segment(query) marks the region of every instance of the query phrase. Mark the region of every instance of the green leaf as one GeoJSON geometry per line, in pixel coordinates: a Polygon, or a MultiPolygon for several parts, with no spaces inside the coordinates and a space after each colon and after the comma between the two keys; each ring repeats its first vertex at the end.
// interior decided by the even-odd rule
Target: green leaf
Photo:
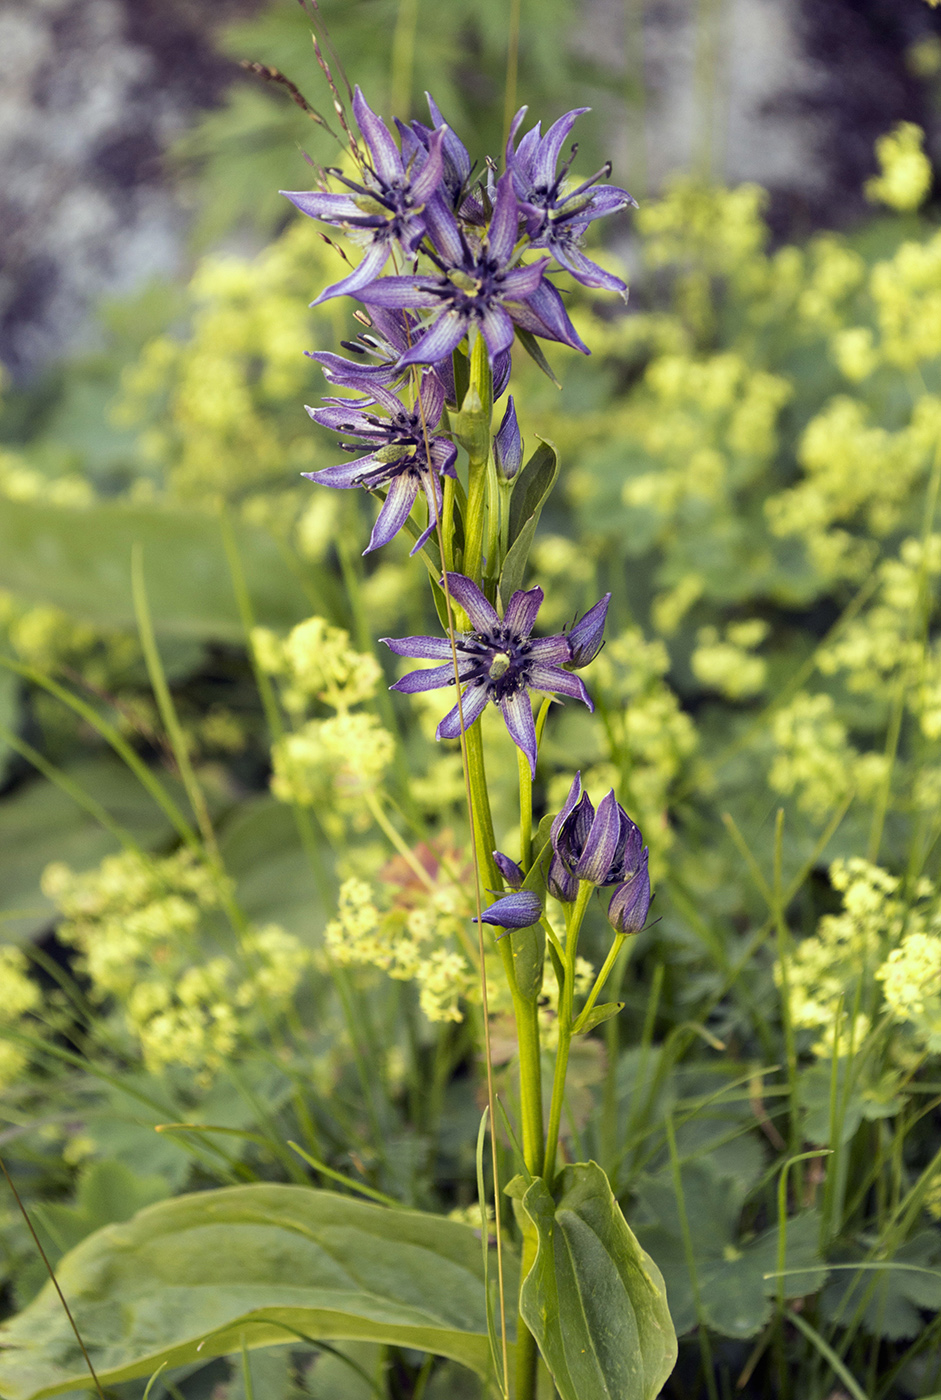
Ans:
{"type": "MultiPolygon", "coordinates": [[[[48,863],[62,860],[77,870],[87,869],[118,848],[118,841],[52,781],[42,779],[24,785],[0,804],[0,940],[7,942],[29,938],[50,925],[55,909],[38,887],[42,873],[48,863]]],[[[171,833],[169,822],[134,776],[122,763],[108,757],[78,762],[64,770],[73,781],[94,798],[147,849],[165,842],[171,833]]]]}
{"type": "Polygon", "coordinates": [[[594,1162],[564,1168],[555,1200],[543,1178],[536,1178],[528,1188],[519,1176],[509,1185],[538,1234],[537,1256],[521,1288],[521,1313],[536,1339],[562,1400],[654,1400],[672,1371],[678,1352],[662,1277],[629,1228],[602,1169],[594,1162]]]}
{"type": "Polygon", "coordinates": [[[857,1267],[835,1270],[820,1299],[821,1311],[828,1320],[842,1327],[850,1326],[859,1311],[863,1327],[869,1334],[896,1341],[918,1337],[924,1326],[921,1308],[937,1312],[941,1305],[941,1233],[936,1228],[921,1232],[893,1252],[890,1259],[873,1259],[871,1253],[856,1248],[843,1254],[843,1260],[857,1267]]]}
{"type": "MultiPolygon", "coordinates": [[[[130,585],[131,548],[136,542],[142,547],[149,599],[157,629],[175,635],[240,642],[243,634],[219,526],[213,517],[194,511],[108,502],[81,511],[33,502],[5,501],[0,517],[0,585],[27,601],[55,605],[82,619],[102,626],[135,627],[130,585]]],[[[301,620],[310,611],[299,576],[295,575],[275,540],[259,530],[242,525],[235,528],[239,553],[258,623],[286,628],[301,620]]],[[[315,586],[330,599],[337,589],[318,575],[315,586]]]]}
{"type": "MultiPolygon", "coordinates": [[[[755,1335],[771,1316],[771,1299],[777,1294],[777,1227],[773,1227],[752,1240],[741,1238],[738,1225],[749,1187],[745,1180],[721,1172],[713,1158],[703,1158],[682,1164],[683,1197],[696,1278],[691,1277],[676,1194],[668,1171],[642,1181],[638,1189],[639,1206],[656,1219],[656,1224],[637,1225],[637,1236],[663,1269],[672,1316],[680,1335],[697,1325],[696,1291],[703,1320],[723,1335],[741,1339],[755,1335]]],[[[802,1296],[819,1288],[826,1277],[817,1252],[820,1222],[815,1212],[807,1211],[787,1221],[784,1297],[802,1296]]]]}
{"type": "Polygon", "coordinates": [[[529,553],[543,506],[555,483],[559,469],[559,458],[556,448],[548,441],[540,439],[540,444],[520,472],[515,482],[510,500],[508,537],[509,547],[500,577],[500,595],[505,606],[513,592],[522,586],[529,553]]]}
{"type": "Polygon", "coordinates": [[[517,326],[516,335],[524,349],[550,381],[558,388],[562,387],[549,362],[543,352],[536,337],[531,333],[517,326]]]}
{"type": "MultiPolygon", "coordinates": [[[[330,1192],[295,1186],[263,1183],[185,1195],[150,1207],[125,1224],[113,1225],[92,1235],[61,1261],[57,1274],[95,1368],[106,1387],[152,1373],[163,1361],[174,1366],[235,1351],[285,1342],[285,1327],[319,1338],[372,1341],[434,1351],[486,1376],[490,1368],[480,1244],[469,1226],[409,1210],[390,1210],[330,1192]]],[[[50,1283],[30,1306],[0,1328],[0,1392],[6,1400],[34,1400],[87,1386],[87,1372],[73,1334],[50,1283]]],[[[508,1295],[515,1295],[512,1261],[505,1255],[508,1295]]]]}
{"type": "Polygon", "coordinates": [[[626,1004],[622,1002],[613,1002],[602,1004],[596,1004],[574,1033],[580,1035],[585,1035],[598,1026],[618,1014],[626,1004]]]}

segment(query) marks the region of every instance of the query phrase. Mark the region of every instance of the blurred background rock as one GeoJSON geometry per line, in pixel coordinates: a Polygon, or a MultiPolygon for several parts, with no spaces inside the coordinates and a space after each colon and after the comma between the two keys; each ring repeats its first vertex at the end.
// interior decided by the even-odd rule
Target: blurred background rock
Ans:
{"type": "MultiPolygon", "coordinates": [[[[307,19],[294,0],[5,0],[0,5],[0,246],[0,358],[20,385],[69,352],[95,345],[95,310],[102,298],[186,273],[194,248],[221,242],[260,243],[289,217],[273,190],[309,183],[298,146],[327,161],[336,153],[282,93],[264,89],[236,66],[240,56],[284,67],[316,105],[329,106],[310,48],[307,19]]],[[[552,116],[584,100],[595,108],[586,143],[596,164],[610,154],[617,178],[640,196],[657,190],[671,170],[692,169],[721,182],[757,181],[770,190],[772,228],[794,238],[820,226],[844,226],[862,214],[861,183],[873,169],[873,140],[902,118],[923,125],[937,159],[941,126],[941,12],[919,0],[551,0],[522,0],[519,95],[552,116]]],[[[465,122],[472,116],[489,150],[500,144],[508,10],[503,1],[325,0],[323,8],[353,79],[361,79],[382,112],[419,111],[421,89],[432,82],[439,104],[465,122]]]]}

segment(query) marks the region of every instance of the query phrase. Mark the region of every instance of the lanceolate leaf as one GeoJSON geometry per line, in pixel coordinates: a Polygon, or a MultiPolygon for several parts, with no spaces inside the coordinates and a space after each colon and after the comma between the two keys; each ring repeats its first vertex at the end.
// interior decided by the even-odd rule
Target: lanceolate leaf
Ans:
{"type": "Polygon", "coordinates": [[[542,509],[553,487],[559,471],[558,453],[553,444],[541,439],[539,445],[522,469],[515,481],[510,501],[508,538],[509,546],[500,578],[500,594],[505,607],[514,591],[522,587],[529,553],[542,509]]]}
{"type": "MultiPolygon", "coordinates": [[[[129,1222],[100,1230],[63,1258],[56,1273],[102,1383],[110,1385],[152,1373],[163,1361],[174,1366],[251,1347],[281,1343],[298,1332],[320,1339],[355,1339],[402,1345],[447,1356],[484,1375],[491,1369],[480,1244],[470,1227],[409,1210],[390,1210],[329,1192],[288,1185],[254,1184],[177,1197],[142,1211],[129,1222]]],[[[35,1301],[0,1329],[0,1394],[7,1400],[33,1400],[88,1386],[88,1372],[57,1297],[48,1284],[35,1301]]],[[[508,1296],[515,1296],[515,1278],[507,1279],[508,1296]]]]}
{"type": "Polygon", "coordinates": [[[565,1167],[554,1199],[543,1179],[537,1177],[528,1188],[519,1176],[510,1186],[539,1235],[537,1257],[521,1288],[521,1313],[538,1343],[562,1400],[654,1400],[672,1371],[678,1352],[661,1274],[630,1231],[602,1169],[595,1162],[565,1167]]]}

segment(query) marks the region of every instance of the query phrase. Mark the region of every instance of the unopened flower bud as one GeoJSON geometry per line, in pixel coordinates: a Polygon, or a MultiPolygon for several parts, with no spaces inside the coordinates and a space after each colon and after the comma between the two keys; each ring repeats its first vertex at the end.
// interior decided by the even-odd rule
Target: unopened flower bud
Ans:
{"type": "Polygon", "coordinates": [[[581,618],[577,621],[566,635],[572,654],[570,667],[574,669],[582,668],[591,662],[601,649],[607,612],[611,597],[609,592],[581,618]]]}
{"type": "Polygon", "coordinates": [[[541,901],[533,891],[521,890],[500,898],[480,915],[480,922],[497,926],[509,930],[515,930],[528,927],[539,920],[542,910],[541,901]]]}
{"type": "Polygon", "coordinates": [[[512,481],[518,472],[522,463],[523,445],[516,414],[513,396],[510,395],[501,425],[494,439],[493,446],[495,460],[498,471],[503,480],[507,482],[512,481]]]}
{"type": "Polygon", "coordinates": [[[635,934],[643,928],[647,918],[651,897],[648,869],[648,849],[644,847],[638,868],[631,877],[616,888],[609,905],[608,918],[613,928],[620,934],[635,934]]]}
{"type": "Polygon", "coordinates": [[[568,871],[558,855],[554,854],[551,860],[547,876],[547,887],[550,895],[564,903],[570,904],[576,901],[578,890],[578,879],[568,871]]]}
{"type": "Polygon", "coordinates": [[[524,882],[524,875],[520,866],[510,858],[500,851],[493,851],[494,861],[512,891],[520,890],[524,882]]]}

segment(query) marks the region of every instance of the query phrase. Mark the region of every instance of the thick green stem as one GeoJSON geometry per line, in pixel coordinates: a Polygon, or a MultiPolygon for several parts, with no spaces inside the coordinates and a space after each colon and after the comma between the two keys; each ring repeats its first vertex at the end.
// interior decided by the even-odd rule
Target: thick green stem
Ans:
{"type": "Polygon", "coordinates": [[[464,571],[476,584],[481,585],[485,528],[488,516],[488,465],[491,454],[490,424],[492,413],[492,377],[486,345],[482,335],[478,335],[471,350],[470,359],[470,385],[465,403],[472,400],[486,427],[486,432],[481,434],[479,445],[469,450],[469,470],[464,571]]]}
{"type": "Polygon", "coordinates": [[[522,750],[517,750],[519,778],[520,814],[520,864],[524,873],[528,872],[532,858],[532,774],[528,757],[522,750]]]}
{"type": "Polygon", "coordinates": [[[573,1030],[573,1007],[575,970],[579,932],[590,899],[595,887],[592,883],[581,881],[566,933],[564,981],[560,995],[558,1016],[559,1036],[542,1175],[551,1189],[554,1176],[569,1054],[573,1030]]]}

